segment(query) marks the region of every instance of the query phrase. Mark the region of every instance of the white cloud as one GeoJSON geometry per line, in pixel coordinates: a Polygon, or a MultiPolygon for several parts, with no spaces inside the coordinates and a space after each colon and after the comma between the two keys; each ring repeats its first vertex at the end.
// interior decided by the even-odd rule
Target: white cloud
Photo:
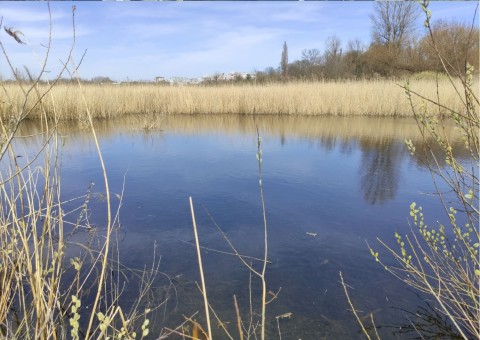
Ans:
{"type": "Polygon", "coordinates": [[[312,7],[312,3],[304,2],[300,3],[291,4],[287,9],[274,10],[269,19],[270,21],[291,22],[300,22],[304,23],[313,22],[320,22],[323,18],[328,17],[328,13],[324,10],[323,6],[316,4],[312,7]]]}
{"type": "MultiPolygon", "coordinates": [[[[0,4],[0,16],[3,16],[3,23],[8,26],[13,25],[17,25],[21,26],[22,23],[33,22],[48,23],[50,19],[47,6],[44,4],[42,4],[42,9],[28,9],[24,8],[4,7],[0,4]]],[[[51,10],[52,20],[56,20],[64,18],[71,15],[57,10],[51,10]]]]}
{"type": "Polygon", "coordinates": [[[116,4],[112,3],[106,4],[99,4],[99,6],[104,5],[102,9],[110,20],[126,20],[126,24],[129,21],[139,19],[155,19],[162,20],[181,17],[187,15],[192,4],[163,3],[143,2],[136,2],[138,3],[128,2],[130,3],[116,4]]]}
{"type": "Polygon", "coordinates": [[[164,36],[172,36],[180,34],[186,29],[180,25],[175,25],[163,23],[155,23],[147,25],[143,24],[139,22],[135,22],[137,23],[128,24],[124,30],[127,34],[131,36],[136,40],[147,40],[156,38],[160,38],[164,36]]]}
{"type": "MultiPolygon", "coordinates": [[[[323,50],[325,39],[335,33],[345,45],[349,39],[359,38],[367,43],[370,35],[370,21],[368,16],[372,10],[373,3],[337,2],[192,2],[185,3],[171,2],[165,3],[137,2],[123,3],[77,2],[76,24],[77,42],[77,51],[89,50],[81,71],[82,75],[88,77],[103,75],[122,80],[127,76],[131,79],[150,79],[157,75],[199,76],[216,72],[261,70],[268,66],[278,66],[283,42],[287,40],[291,62],[299,58],[302,49],[315,48],[323,50]]],[[[48,11],[45,3],[22,2],[18,3],[0,3],[0,16],[4,15],[4,23],[22,31],[34,47],[41,51],[40,44],[45,44],[48,37],[48,11]]],[[[63,46],[66,50],[72,37],[71,16],[71,4],[52,3],[54,50],[61,52],[63,46]]],[[[441,4],[432,3],[432,9],[436,17],[453,9],[452,13],[463,13],[461,7],[468,6],[458,3],[441,4]]],[[[30,49],[19,45],[2,30],[0,38],[13,55],[30,49]]],[[[28,64],[26,56],[15,58],[28,64]]],[[[59,58],[52,54],[52,60],[59,58]]]]}

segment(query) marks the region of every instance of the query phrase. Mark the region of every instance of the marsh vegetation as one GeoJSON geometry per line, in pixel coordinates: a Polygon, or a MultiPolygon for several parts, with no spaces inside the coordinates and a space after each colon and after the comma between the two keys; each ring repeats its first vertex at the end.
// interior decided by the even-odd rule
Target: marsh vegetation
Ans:
{"type": "MultiPolygon", "coordinates": [[[[0,197],[0,334],[8,338],[135,338],[180,336],[194,338],[222,336],[245,338],[292,337],[356,337],[360,332],[349,312],[351,307],[361,327],[369,319],[373,326],[363,334],[388,337],[403,331],[417,331],[415,315],[426,333],[447,331],[450,336],[478,335],[478,217],[478,87],[472,67],[466,62],[464,72],[440,57],[445,74],[432,80],[412,79],[401,87],[394,79],[288,81],[288,58],[283,58],[283,82],[173,87],[153,85],[98,85],[81,83],[71,52],[67,54],[62,71],[51,83],[28,73],[28,80],[20,79],[1,42],[1,46],[16,81],[0,83],[6,99],[1,102],[0,197]],[[337,278],[338,271],[345,272],[349,287],[355,287],[355,302],[365,310],[355,310],[342,276],[343,289],[337,278]],[[367,249],[378,237],[393,257],[381,257],[374,248],[367,249]],[[410,230],[404,218],[409,212],[420,235],[404,237],[410,230]],[[432,229],[420,205],[440,224],[432,229]],[[64,72],[70,72],[71,82],[57,83],[64,72]],[[195,216],[191,197],[201,204],[195,216]],[[383,268],[401,279],[385,277],[383,268]],[[409,293],[409,286],[419,290],[419,296],[409,293]],[[430,319],[433,310],[434,324],[421,323],[430,319]]],[[[16,31],[5,30],[20,43],[16,31]]],[[[383,43],[397,48],[395,41],[383,43]]]]}
{"type": "MultiPolygon", "coordinates": [[[[242,114],[319,115],[413,117],[410,105],[405,98],[405,92],[400,86],[405,80],[385,80],[369,81],[358,81],[290,82],[285,84],[277,83],[262,85],[249,84],[241,85],[230,84],[214,86],[161,86],[153,84],[134,85],[86,84],[81,89],[74,85],[59,85],[50,90],[55,102],[45,97],[42,103],[42,108],[37,107],[29,114],[29,118],[41,118],[44,110],[47,117],[55,117],[61,120],[85,120],[83,95],[93,118],[116,118],[130,114],[140,115],[145,114],[242,114]]],[[[453,88],[449,84],[448,79],[443,79],[438,83],[434,80],[411,80],[411,88],[430,98],[441,95],[443,105],[453,108],[460,108],[462,104],[453,88]]],[[[9,117],[13,105],[18,105],[23,99],[21,90],[15,85],[5,85],[4,90],[12,100],[0,103],[0,114],[5,118],[9,117]]],[[[48,87],[39,85],[37,89],[41,94],[47,91],[48,87]]],[[[414,98],[414,105],[419,105],[422,100],[414,98]]],[[[35,100],[31,99],[26,105],[33,106],[35,100]]],[[[440,110],[439,115],[446,114],[440,110]]]]}

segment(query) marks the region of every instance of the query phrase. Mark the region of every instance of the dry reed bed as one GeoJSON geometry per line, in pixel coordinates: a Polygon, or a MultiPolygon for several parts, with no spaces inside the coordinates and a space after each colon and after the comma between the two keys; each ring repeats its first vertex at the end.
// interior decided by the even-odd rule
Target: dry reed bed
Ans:
{"type": "MultiPolygon", "coordinates": [[[[363,81],[296,83],[260,85],[187,86],[131,85],[83,85],[87,104],[95,118],[111,118],[133,113],[138,114],[160,113],[169,114],[273,114],[296,115],[351,115],[374,116],[411,116],[412,111],[406,98],[405,91],[400,87],[403,83],[390,80],[381,80],[377,81],[363,81]]],[[[78,119],[84,115],[82,100],[78,87],[66,85],[59,85],[52,89],[57,113],[61,119],[78,119]]],[[[461,109],[461,104],[447,81],[440,81],[438,89],[443,104],[449,107],[461,109]]],[[[15,85],[5,85],[5,89],[15,104],[10,106],[8,99],[0,104],[0,112],[3,117],[10,117],[12,107],[18,107],[22,94],[15,85]]],[[[423,80],[416,80],[411,83],[411,89],[429,98],[437,98],[437,89],[435,81],[423,80]]],[[[44,103],[49,114],[53,113],[53,104],[50,98],[45,98],[44,103]]],[[[39,116],[40,111],[34,111],[33,116],[39,116]]],[[[45,91],[47,87],[40,87],[40,92],[45,91]]],[[[415,98],[416,105],[421,103],[415,98]]]]}

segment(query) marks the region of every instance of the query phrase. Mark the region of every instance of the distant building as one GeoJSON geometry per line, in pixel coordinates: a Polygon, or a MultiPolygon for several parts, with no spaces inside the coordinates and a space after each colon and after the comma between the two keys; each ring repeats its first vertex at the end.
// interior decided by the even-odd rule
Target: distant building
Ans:
{"type": "Polygon", "coordinates": [[[253,73],[242,73],[239,75],[243,78],[241,79],[255,79],[256,77],[257,76],[253,73]]]}
{"type": "Polygon", "coordinates": [[[201,81],[202,80],[198,78],[178,77],[172,77],[167,81],[171,84],[169,85],[196,85],[200,83],[201,81]]]}
{"type": "Polygon", "coordinates": [[[229,81],[241,79],[245,80],[248,79],[255,79],[255,74],[251,73],[241,72],[235,72],[231,71],[233,72],[218,74],[214,76],[206,76],[202,77],[203,81],[219,80],[220,81],[229,81]]]}
{"type": "Polygon", "coordinates": [[[223,74],[222,75],[222,79],[228,81],[230,80],[234,80],[237,74],[236,72],[229,72],[231,73],[223,74]]]}
{"type": "Polygon", "coordinates": [[[156,77],[154,81],[158,83],[161,82],[167,82],[171,85],[196,85],[209,82],[216,81],[231,81],[241,79],[246,80],[253,79],[257,76],[253,73],[228,72],[230,73],[218,73],[214,75],[210,75],[199,78],[177,77],[178,76],[170,77],[168,80],[164,77],[156,77]]]}

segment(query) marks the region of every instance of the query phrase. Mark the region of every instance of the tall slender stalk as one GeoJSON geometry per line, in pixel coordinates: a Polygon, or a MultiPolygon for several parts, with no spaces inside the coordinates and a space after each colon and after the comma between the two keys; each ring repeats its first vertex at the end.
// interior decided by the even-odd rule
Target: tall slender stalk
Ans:
{"type": "Polygon", "coordinates": [[[268,234],[266,212],[263,190],[263,173],[262,168],[263,161],[261,145],[262,141],[257,127],[257,155],[258,165],[259,187],[262,209],[263,224],[264,234],[264,255],[262,269],[260,275],[262,286],[262,292],[261,333],[261,339],[264,340],[265,339],[266,317],[266,306],[267,302],[266,300],[267,294],[266,281],[265,276],[268,259],[268,234]]]}
{"type": "Polygon", "coordinates": [[[341,272],[339,273],[340,277],[342,286],[344,290],[344,292],[347,298],[347,300],[351,308],[351,309],[357,320],[357,321],[361,327],[362,331],[367,338],[369,340],[371,339],[370,335],[369,335],[364,326],[363,323],[359,317],[352,302],[351,301],[349,294],[341,272]]]}
{"type": "Polygon", "coordinates": [[[191,195],[189,198],[193,227],[196,244],[197,256],[200,273],[201,282],[202,286],[202,293],[204,300],[204,304],[207,324],[208,334],[208,338],[211,340],[212,338],[211,324],[210,319],[208,299],[207,294],[204,274],[203,270],[203,266],[201,257],[201,253],[198,235],[195,217],[193,203],[191,195]]]}

